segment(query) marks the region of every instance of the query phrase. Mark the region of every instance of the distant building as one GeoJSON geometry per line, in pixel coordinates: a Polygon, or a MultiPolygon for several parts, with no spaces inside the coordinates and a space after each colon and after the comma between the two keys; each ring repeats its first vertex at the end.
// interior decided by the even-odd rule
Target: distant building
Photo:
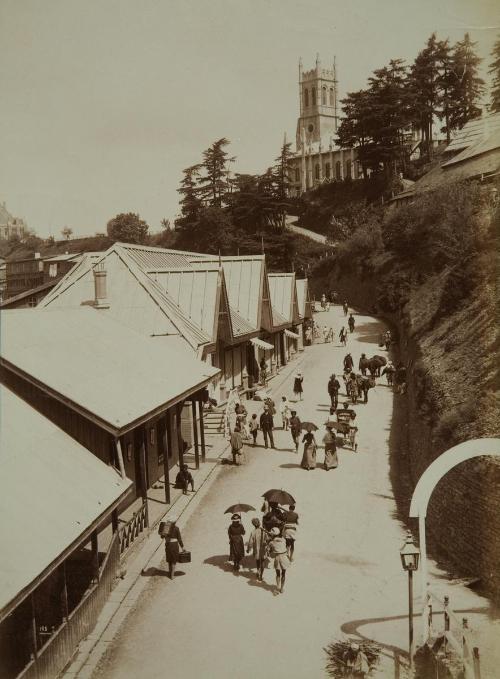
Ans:
{"type": "Polygon", "coordinates": [[[299,114],[296,133],[296,150],[291,162],[290,183],[290,194],[296,196],[323,183],[342,180],[347,178],[358,179],[361,175],[356,149],[341,149],[335,142],[338,125],[338,102],[336,68],[335,62],[331,68],[322,68],[318,55],[315,68],[308,71],[303,71],[301,59],[299,63],[299,114]]]}
{"type": "Polygon", "coordinates": [[[39,253],[35,253],[33,257],[19,260],[11,260],[6,263],[5,282],[5,292],[3,296],[3,308],[8,304],[9,308],[34,307],[63,276],[70,271],[81,258],[80,253],[63,254],[42,259],[39,253]]]}
{"type": "Polygon", "coordinates": [[[0,205],[0,239],[4,239],[7,240],[13,237],[17,237],[22,238],[27,230],[27,226],[23,219],[17,218],[10,214],[6,207],[6,203],[2,202],[0,205]]]}

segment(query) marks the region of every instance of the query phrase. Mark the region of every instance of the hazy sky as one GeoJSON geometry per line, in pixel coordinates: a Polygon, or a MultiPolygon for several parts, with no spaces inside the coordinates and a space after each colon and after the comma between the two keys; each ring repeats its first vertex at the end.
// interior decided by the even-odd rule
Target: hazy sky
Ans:
{"type": "Polygon", "coordinates": [[[498,0],[175,0],[0,0],[0,198],[14,215],[24,217],[40,236],[58,235],[65,224],[73,228],[75,236],[105,231],[107,221],[118,212],[137,211],[156,232],[163,217],[173,219],[178,210],[176,191],[184,168],[198,161],[204,148],[223,135],[231,140],[231,154],[238,156],[234,169],[241,172],[262,172],[278,153],[285,129],[293,142],[298,111],[297,62],[301,55],[306,69],[313,67],[317,51],[325,65],[337,57],[340,94],[363,87],[369,74],[396,56],[412,60],[433,31],[456,42],[469,31],[486,63],[499,30],[498,0]]]}

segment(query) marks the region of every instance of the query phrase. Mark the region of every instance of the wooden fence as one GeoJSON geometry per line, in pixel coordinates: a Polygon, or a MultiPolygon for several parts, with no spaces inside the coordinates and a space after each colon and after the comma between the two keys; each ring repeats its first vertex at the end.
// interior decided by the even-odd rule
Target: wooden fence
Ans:
{"type": "Polygon", "coordinates": [[[131,545],[138,536],[147,528],[149,523],[147,501],[145,501],[141,506],[138,511],[134,513],[131,519],[124,525],[119,528],[119,552],[121,556],[131,545]]]}
{"type": "Polygon", "coordinates": [[[37,657],[18,675],[17,679],[53,679],[59,675],[70,661],[78,645],[93,629],[112,588],[115,576],[120,560],[120,546],[118,534],[115,533],[99,572],[98,579],[73,611],[37,653],[37,657]]]}

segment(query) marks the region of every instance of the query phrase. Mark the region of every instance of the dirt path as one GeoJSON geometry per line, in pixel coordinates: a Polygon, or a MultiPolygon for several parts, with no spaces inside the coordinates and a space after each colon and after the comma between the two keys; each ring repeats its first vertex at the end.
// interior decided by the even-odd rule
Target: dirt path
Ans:
{"type": "MultiPolygon", "coordinates": [[[[341,448],[339,469],[326,472],[320,467],[308,473],[299,467],[301,455],[293,453],[289,432],[276,431],[277,451],[260,447],[247,449],[249,461],[245,467],[222,466],[207,497],[184,529],[184,539],[193,556],[193,564],[177,568],[185,572],[172,582],[162,575],[153,576],[145,595],[134,607],[95,676],[122,679],[130,677],[184,679],[199,677],[254,679],[258,678],[293,679],[325,676],[324,646],[346,633],[366,635],[402,652],[407,649],[407,581],[400,564],[399,552],[406,531],[396,517],[396,508],[389,479],[388,447],[393,394],[381,381],[370,393],[369,403],[356,406],[359,435],[359,453],[341,448]],[[250,561],[239,575],[234,575],[228,562],[227,528],[230,517],[223,512],[232,502],[247,502],[260,509],[262,492],[272,487],[285,488],[296,497],[300,523],[295,562],[288,572],[285,593],[276,594],[273,571],[265,571],[265,583],[257,583],[250,561]]],[[[323,424],[328,414],[327,379],[332,372],[340,373],[345,350],[336,344],[315,345],[304,352],[300,368],[304,375],[304,401],[296,405],[301,418],[323,424]]],[[[370,317],[357,316],[357,327],[347,346],[356,364],[361,353],[381,353],[376,343],[382,326],[370,317]]],[[[463,609],[486,607],[487,602],[458,584],[452,588],[454,600],[463,609]]],[[[316,315],[319,323],[333,326],[336,334],[345,320],[339,307],[316,315]]],[[[388,649],[378,676],[395,677],[394,652],[388,649]]],[[[486,630],[482,645],[487,645],[488,627],[486,615],[476,617],[486,630]]],[[[290,397],[292,377],[279,391],[290,397]]],[[[434,579],[444,578],[436,569],[431,574],[434,579]]],[[[251,514],[244,518],[245,527],[249,530],[251,514]]],[[[323,461],[323,449],[317,457],[323,461]]],[[[324,435],[322,426],[317,439],[324,435]]]]}

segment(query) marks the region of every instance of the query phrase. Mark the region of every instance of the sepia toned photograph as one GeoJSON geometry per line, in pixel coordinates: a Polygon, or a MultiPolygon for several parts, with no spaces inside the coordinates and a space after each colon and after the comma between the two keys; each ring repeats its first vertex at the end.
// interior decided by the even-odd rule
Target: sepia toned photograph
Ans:
{"type": "Polygon", "coordinates": [[[500,175],[500,10],[493,0],[0,0],[0,679],[500,679],[500,342],[499,331],[500,175]]]}

